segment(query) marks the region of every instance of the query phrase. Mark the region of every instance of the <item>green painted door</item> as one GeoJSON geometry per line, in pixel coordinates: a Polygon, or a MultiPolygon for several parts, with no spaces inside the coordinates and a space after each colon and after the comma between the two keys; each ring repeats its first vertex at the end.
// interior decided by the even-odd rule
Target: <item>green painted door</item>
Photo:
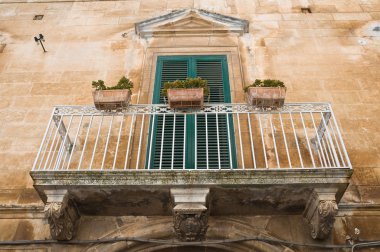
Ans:
{"type": "MultiPolygon", "coordinates": [[[[146,167],[150,169],[191,169],[195,168],[200,169],[223,169],[236,167],[235,147],[233,133],[233,124],[231,116],[211,114],[188,114],[186,115],[157,115],[151,118],[148,148],[147,152],[146,167]]],[[[165,82],[199,76],[208,81],[210,92],[209,97],[205,97],[205,102],[218,103],[230,103],[231,100],[226,56],[163,56],[158,58],[153,97],[153,104],[163,104],[164,100],[160,93],[165,82]]]]}

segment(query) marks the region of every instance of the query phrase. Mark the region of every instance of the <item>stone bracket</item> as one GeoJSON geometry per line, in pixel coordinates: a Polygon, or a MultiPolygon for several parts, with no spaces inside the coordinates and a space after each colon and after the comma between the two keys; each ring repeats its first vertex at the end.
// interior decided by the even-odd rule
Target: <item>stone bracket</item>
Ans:
{"type": "Polygon", "coordinates": [[[333,227],[335,221],[335,217],[338,211],[335,195],[336,195],[337,190],[332,188],[325,188],[321,189],[314,189],[309,200],[307,204],[303,215],[305,220],[310,227],[311,231],[311,235],[313,239],[326,239],[329,235],[333,227]]]}
{"type": "Polygon", "coordinates": [[[77,226],[77,223],[80,217],[80,215],[74,201],[70,199],[67,190],[44,190],[47,197],[47,202],[46,202],[44,211],[50,227],[50,232],[53,239],[60,240],[71,240],[75,234],[77,226]]]}
{"type": "Polygon", "coordinates": [[[204,241],[208,226],[208,213],[206,205],[209,192],[209,188],[191,188],[187,189],[177,188],[171,188],[171,194],[174,200],[173,216],[174,218],[174,230],[177,237],[180,241],[204,241]]]}

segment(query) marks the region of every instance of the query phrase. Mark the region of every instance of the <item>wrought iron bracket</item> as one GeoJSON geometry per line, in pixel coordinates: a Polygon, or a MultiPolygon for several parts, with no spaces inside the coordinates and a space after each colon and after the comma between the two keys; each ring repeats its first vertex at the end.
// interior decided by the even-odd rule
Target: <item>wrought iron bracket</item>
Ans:
{"type": "Polygon", "coordinates": [[[201,241],[205,239],[206,234],[208,226],[208,213],[206,205],[209,192],[209,188],[197,188],[183,189],[173,188],[171,190],[171,194],[174,200],[173,216],[174,226],[174,231],[177,237],[181,241],[201,241]]]}
{"type": "Polygon", "coordinates": [[[338,211],[335,195],[336,195],[336,189],[325,188],[323,189],[314,189],[314,190],[307,204],[303,215],[305,220],[308,224],[311,230],[311,235],[313,239],[326,239],[329,235],[333,227],[335,221],[335,217],[338,211]]]}
{"type": "Polygon", "coordinates": [[[53,239],[60,240],[71,240],[75,234],[78,222],[80,215],[74,201],[70,199],[67,190],[46,190],[45,193],[47,196],[47,200],[44,211],[49,224],[50,230],[51,235],[53,239]]]}

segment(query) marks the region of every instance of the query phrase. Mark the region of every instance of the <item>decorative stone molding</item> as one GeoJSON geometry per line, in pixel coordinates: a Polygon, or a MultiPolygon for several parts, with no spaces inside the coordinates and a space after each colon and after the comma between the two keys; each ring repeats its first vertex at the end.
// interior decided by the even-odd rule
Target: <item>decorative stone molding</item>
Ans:
{"type": "Polygon", "coordinates": [[[208,213],[206,205],[207,200],[207,196],[209,192],[209,188],[190,188],[188,189],[176,188],[171,189],[171,194],[174,200],[175,207],[173,209],[174,230],[177,237],[180,241],[204,241],[208,226],[208,213]]]}
{"type": "Polygon", "coordinates": [[[47,200],[44,211],[50,227],[50,232],[53,239],[60,240],[71,240],[75,234],[78,219],[81,218],[73,200],[69,198],[69,195],[67,194],[67,190],[46,190],[47,200]]]}
{"type": "Polygon", "coordinates": [[[174,222],[174,230],[176,235],[179,240],[184,241],[201,241],[205,239],[206,232],[208,227],[207,222],[208,224],[208,217],[207,208],[200,204],[180,204],[173,208],[174,222]]]}
{"type": "Polygon", "coordinates": [[[249,24],[248,21],[200,9],[183,9],[179,10],[175,10],[167,14],[149,19],[135,24],[135,33],[143,38],[170,36],[206,36],[210,35],[214,36],[237,35],[241,35],[248,32],[249,28],[249,24]]]}
{"type": "Polygon", "coordinates": [[[335,217],[338,211],[335,195],[336,193],[336,189],[328,189],[314,189],[314,190],[306,206],[304,213],[304,217],[306,221],[309,225],[311,230],[311,235],[313,239],[326,239],[329,235],[333,227],[335,221],[335,217]]]}

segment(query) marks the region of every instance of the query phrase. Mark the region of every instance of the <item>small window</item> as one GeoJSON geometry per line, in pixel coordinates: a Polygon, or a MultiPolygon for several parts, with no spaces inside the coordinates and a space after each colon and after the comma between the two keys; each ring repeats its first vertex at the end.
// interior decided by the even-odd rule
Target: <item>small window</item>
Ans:
{"type": "Polygon", "coordinates": [[[35,15],[33,19],[34,20],[42,20],[44,16],[45,15],[35,15]]]}
{"type": "Polygon", "coordinates": [[[301,8],[301,12],[307,14],[308,13],[312,13],[311,9],[308,7],[304,7],[306,8],[301,8]]]}

